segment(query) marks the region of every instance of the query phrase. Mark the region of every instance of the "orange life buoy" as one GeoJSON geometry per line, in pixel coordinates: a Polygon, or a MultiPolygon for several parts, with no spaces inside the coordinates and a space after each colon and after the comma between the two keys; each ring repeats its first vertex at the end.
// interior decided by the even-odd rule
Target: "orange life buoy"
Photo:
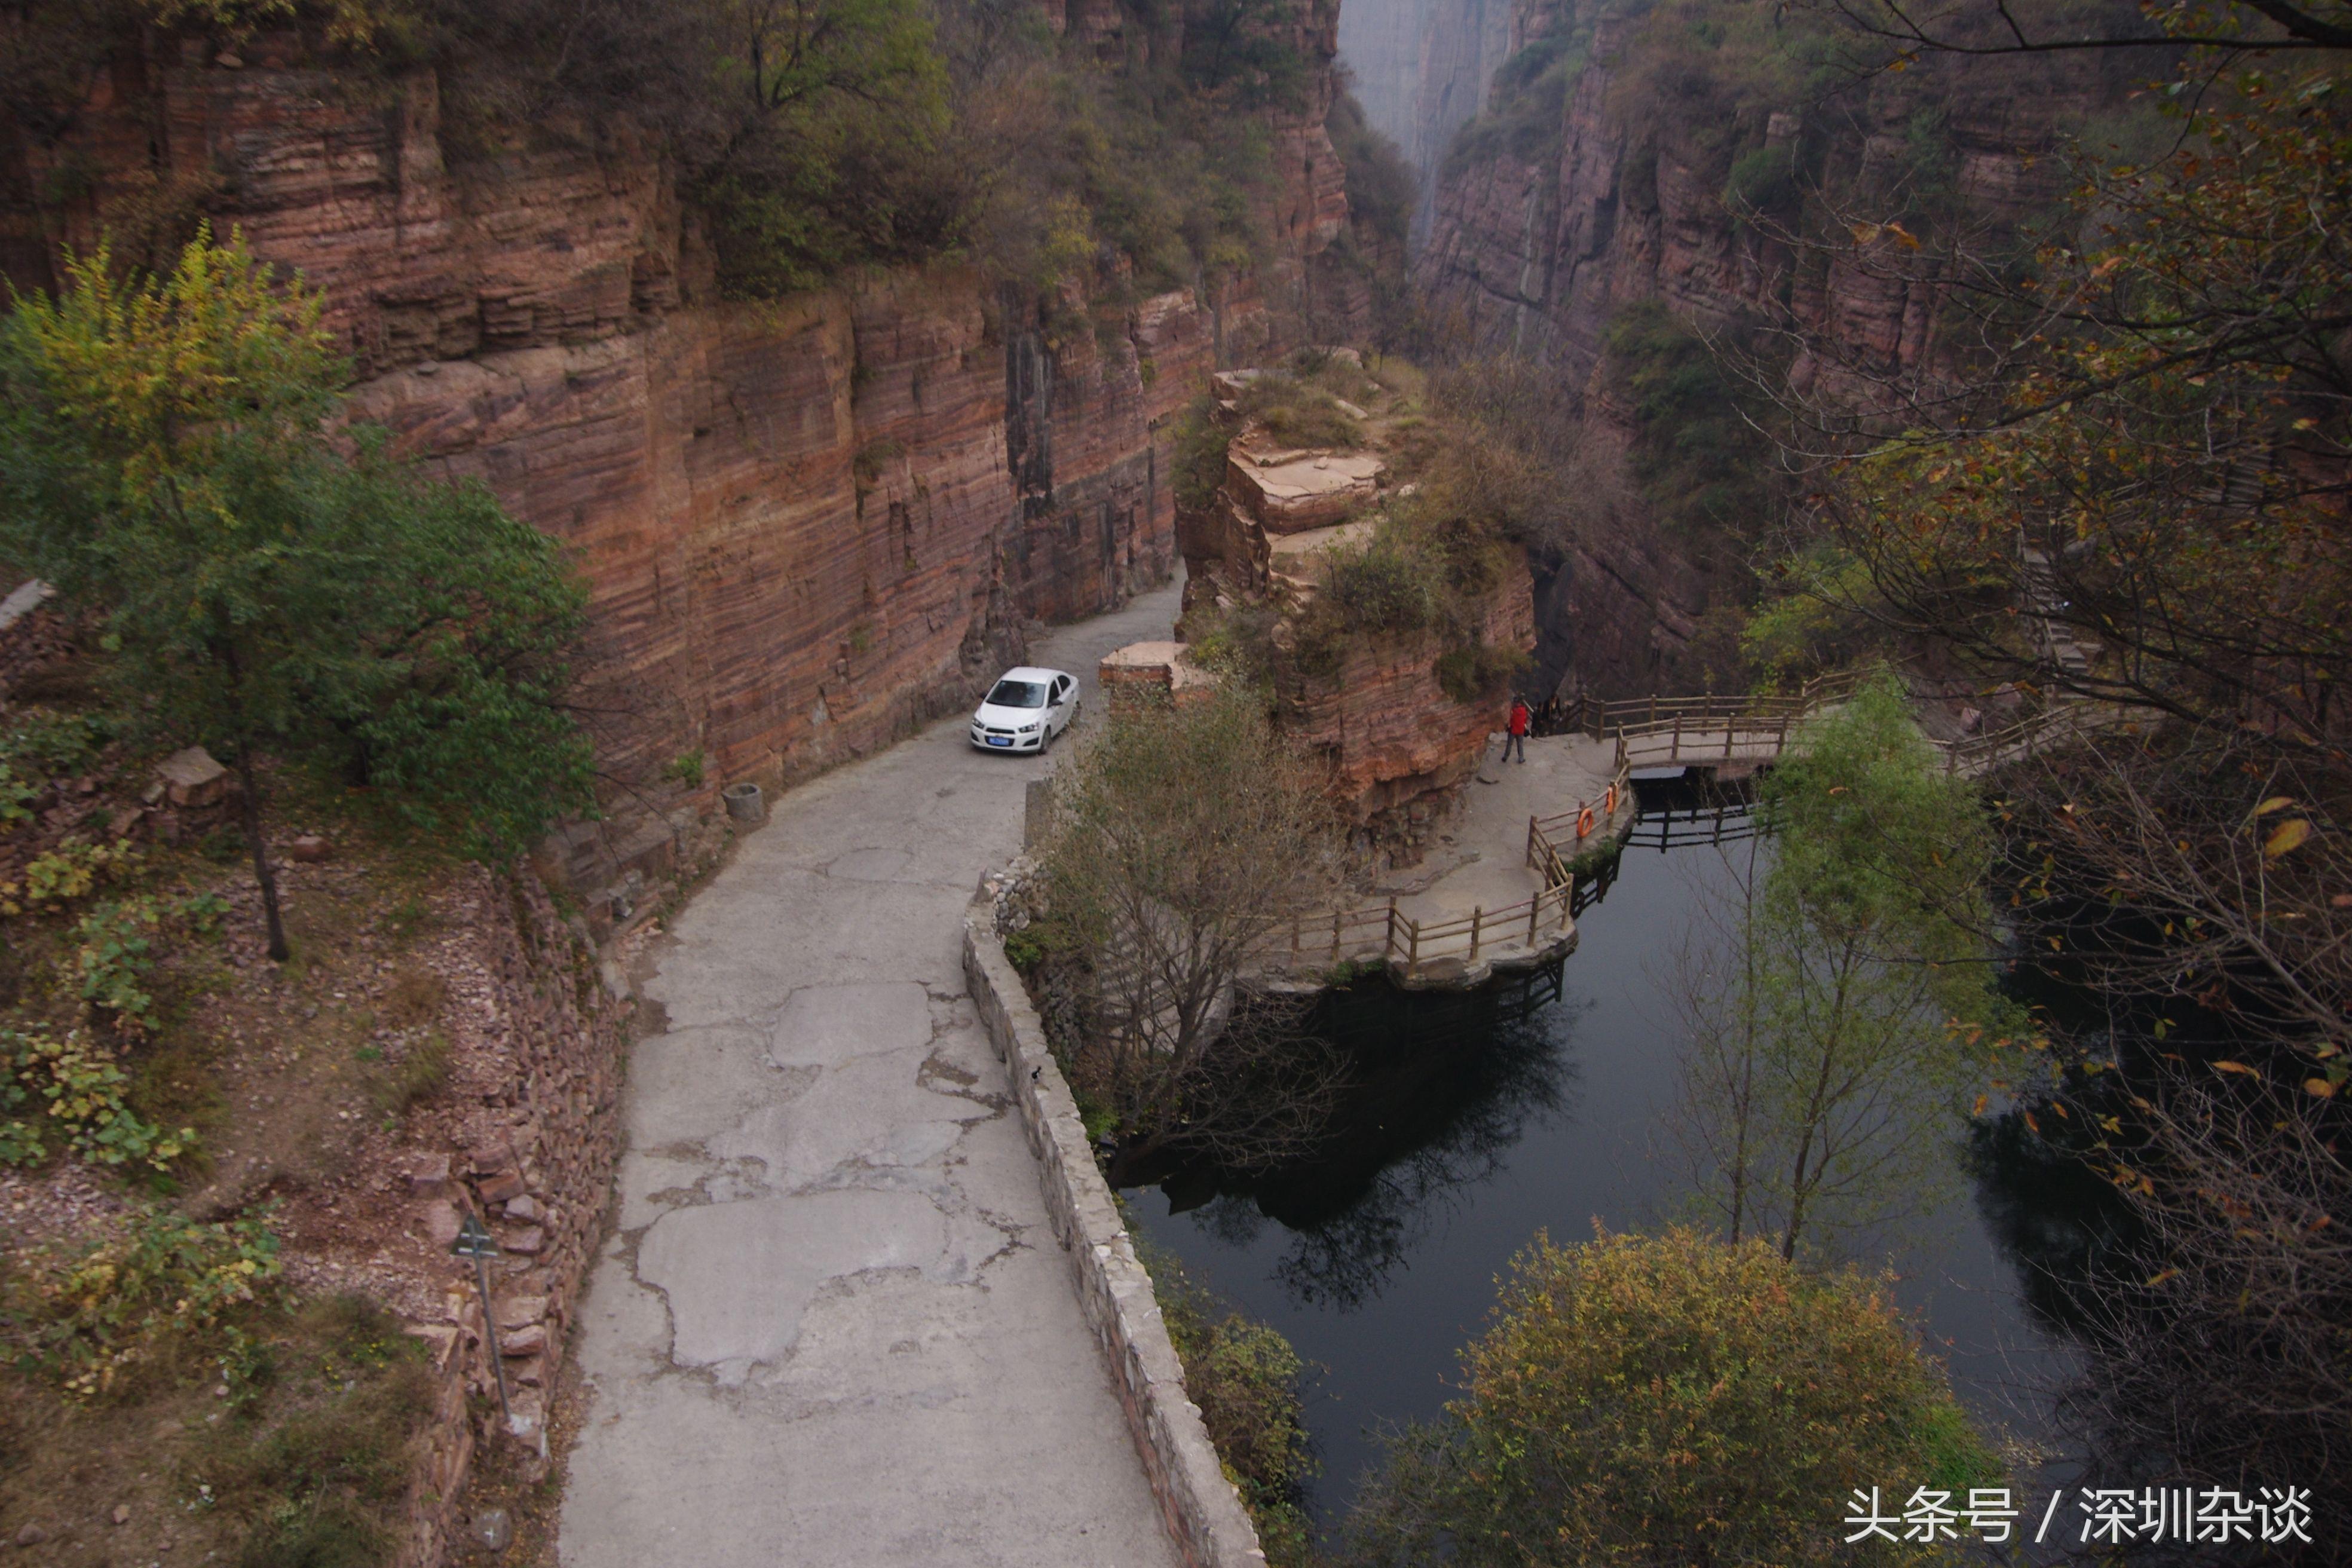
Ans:
{"type": "Polygon", "coordinates": [[[1580,809],[1577,825],[1577,836],[1580,840],[1591,833],[1594,824],[1594,813],[1588,805],[1580,809]]]}
{"type": "Polygon", "coordinates": [[[1604,797],[1603,815],[1607,816],[1613,816],[1617,795],[1616,785],[1613,782],[1607,788],[1604,797]]]}

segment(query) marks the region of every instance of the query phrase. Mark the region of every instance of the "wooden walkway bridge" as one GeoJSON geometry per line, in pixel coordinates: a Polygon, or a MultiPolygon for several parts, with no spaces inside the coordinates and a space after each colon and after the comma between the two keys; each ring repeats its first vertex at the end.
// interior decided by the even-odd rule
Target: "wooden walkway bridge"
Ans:
{"type": "Polygon", "coordinates": [[[1586,856],[1631,827],[1636,810],[1629,780],[1630,765],[1622,754],[1601,794],[1556,814],[1528,818],[1523,864],[1540,879],[1540,889],[1526,900],[1445,919],[1417,920],[1392,896],[1384,903],[1297,919],[1268,936],[1258,948],[1255,982],[1276,986],[1322,985],[1334,972],[1384,966],[1393,983],[1406,989],[1471,988],[1495,975],[1538,969],[1567,954],[1576,942],[1573,909],[1586,856]]]}
{"type": "MultiPolygon", "coordinates": [[[[1791,696],[1653,698],[1608,702],[1581,698],[1562,714],[1561,727],[1617,742],[1619,762],[1632,770],[1719,769],[1727,765],[1765,765],[1777,761],[1805,720],[1848,699],[1862,677],[1847,673],[1819,679],[1791,696]]],[[[2136,710],[2083,700],[2059,702],[2003,729],[1949,742],[1929,741],[1942,755],[1946,773],[1972,777],[2064,746],[2089,734],[2147,717],[2136,710]]]]}
{"type": "MultiPolygon", "coordinates": [[[[1574,948],[1576,915],[1590,900],[1596,868],[1589,852],[1624,839],[1635,823],[1632,775],[1636,772],[1769,765],[1808,719],[1847,700],[1863,678],[1848,673],[1816,680],[1791,696],[1652,698],[1615,702],[1579,700],[1560,727],[1615,744],[1612,769],[1601,794],[1555,814],[1528,819],[1523,864],[1539,879],[1540,889],[1524,900],[1439,919],[1416,919],[1393,897],[1379,904],[1296,919],[1266,936],[1257,950],[1251,983],[1276,988],[1319,988],[1337,973],[1381,966],[1403,989],[1471,988],[1495,975],[1546,966],[1574,948]]],[[[2061,703],[2002,730],[1954,742],[1934,742],[1948,773],[1974,777],[2131,720],[2136,711],[2078,700],[2061,703]]]]}

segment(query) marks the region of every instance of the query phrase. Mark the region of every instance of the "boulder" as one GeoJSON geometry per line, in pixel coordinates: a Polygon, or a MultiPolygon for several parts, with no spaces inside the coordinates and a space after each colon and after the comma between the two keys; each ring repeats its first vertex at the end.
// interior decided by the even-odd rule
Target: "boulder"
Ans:
{"type": "Polygon", "coordinates": [[[547,1336],[544,1324],[534,1322],[514,1330],[502,1331],[499,1337],[499,1348],[503,1357],[520,1358],[541,1354],[546,1347],[547,1336]]]}
{"type": "Polygon", "coordinates": [[[519,1330],[540,1322],[547,1314],[549,1300],[545,1295],[521,1295],[499,1299],[496,1303],[497,1321],[501,1331],[519,1330]]]}
{"type": "Polygon", "coordinates": [[[157,775],[172,805],[178,808],[200,808],[214,805],[225,799],[228,791],[229,771],[202,746],[191,746],[171,755],[158,767],[157,775]]]}
{"type": "Polygon", "coordinates": [[[412,1194],[417,1197],[436,1198],[447,1195],[451,1173],[451,1159],[446,1152],[419,1155],[412,1159],[406,1170],[406,1180],[412,1194]]]}

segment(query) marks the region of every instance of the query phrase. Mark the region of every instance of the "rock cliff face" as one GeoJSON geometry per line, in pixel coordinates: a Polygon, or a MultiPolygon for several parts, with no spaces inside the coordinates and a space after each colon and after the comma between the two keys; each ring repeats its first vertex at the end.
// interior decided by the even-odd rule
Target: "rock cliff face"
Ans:
{"type": "MultiPolygon", "coordinates": [[[[1660,300],[1677,319],[1711,330],[1767,314],[1830,343],[1833,352],[1790,371],[1802,388],[1866,403],[1874,378],[1927,374],[1947,351],[1935,331],[1938,285],[1864,246],[1828,243],[1801,256],[1770,232],[1806,219],[1790,207],[1773,224],[1742,223],[1725,200],[1734,170],[1781,158],[1811,193],[1810,215],[1925,177],[1940,182],[1955,221],[1996,232],[2059,198],[2070,178],[2056,151],[2069,129],[2121,102],[2133,86],[2129,67],[2095,55],[1987,60],[1937,57],[1824,104],[1743,102],[1707,76],[1737,63],[1702,61],[1628,79],[1638,17],[1612,0],[1517,0],[1510,31],[1514,50],[1543,39],[1578,64],[1556,123],[1488,140],[1438,181],[1432,229],[1415,261],[1415,285],[1431,320],[1458,351],[1517,353],[1555,367],[1583,401],[1589,467],[1622,480],[1631,416],[1607,398],[1606,341],[1612,320],[1635,301],[1660,300]]],[[[1702,554],[1664,534],[1634,500],[1598,523],[1543,586],[1547,665],[1616,695],[1695,684],[1702,678],[1684,653],[1717,593],[1702,554]]]]}
{"type": "MultiPolygon", "coordinates": [[[[1229,439],[1221,483],[1202,505],[1179,509],[1177,537],[1188,567],[1184,629],[1209,628],[1237,610],[1268,618],[1267,651],[1280,730],[1322,756],[1330,767],[1334,795],[1358,826],[1362,841],[1403,865],[1417,859],[1435,825],[1450,813],[1504,713],[1505,692],[1455,695],[1439,673],[1448,654],[1462,647],[1524,651],[1535,643],[1534,587],[1523,552],[1510,547],[1494,581],[1477,592],[1450,638],[1433,630],[1315,629],[1311,623],[1338,562],[1367,547],[1391,499],[1391,436],[1418,423],[1418,410],[1375,381],[1349,389],[1364,398],[1361,447],[1290,447],[1242,411],[1252,371],[1217,377],[1229,439]],[[1325,644],[1320,658],[1299,651],[1310,639],[1325,644]]],[[[1182,697],[1185,671],[1175,644],[1140,645],[1127,661],[1182,697]]],[[[1106,660],[1105,680],[1130,677],[1106,660]]]]}
{"type": "Polygon", "coordinates": [[[1440,171],[1455,133],[1485,106],[1487,84],[1507,54],[1513,8],[1509,0],[1348,0],[1340,19],[1338,41],[1341,58],[1353,74],[1357,93],[1372,125],[1396,143],[1421,180],[1412,232],[1417,247],[1431,230],[1440,171]]]}
{"type": "MultiPolygon", "coordinates": [[[[581,703],[595,731],[613,820],[562,835],[560,869],[583,888],[667,871],[686,819],[734,779],[786,781],[884,744],[956,703],[1022,649],[1024,620],[1091,615],[1167,576],[1176,560],[1164,425],[1203,384],[1220,353],[1262,353],[1283,331],[1268,297],[1304,296],[1314,260],[1347,221],[1343,174],[1325,131],[1337,5],[1327,0],[1300,22],[1312,89],[1301,111],[1273,125],[1279,183],[1267,209],[1278,265],[1204,301],[1190,290],[1103,305],[1078,289],[1041,301],[956,269],[903,272],[766,305],[726,303],[661,157],[619,131],[572,140],[545,134],[454,153],[431,70],[359,79],[309,66],[297,38],[258,36],[235,55],[175,41],[171,58],[126,51],[53,141],[0,126],[0,258],[18,284],[47,285],[58,245],[90,246],[99,211],[166,207],[243,228],[257,253],[318,286],[355,369],[354,413],[389,426],[404,452],[489,486],[514,512],[574,546],[593,602],[581,703]],[[700,786],[663,783],[668,763],[699,752],[700,786]]],[[[1075,2],[1066,25],[1111,27],[1075,2]]]]}

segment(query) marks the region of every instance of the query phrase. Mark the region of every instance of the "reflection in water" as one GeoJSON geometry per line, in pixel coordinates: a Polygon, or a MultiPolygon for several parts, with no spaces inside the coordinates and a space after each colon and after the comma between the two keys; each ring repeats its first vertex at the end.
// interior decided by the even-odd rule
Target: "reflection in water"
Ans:
{"type": "Polygon", "coordinates": [[[1275,1274],[1296,1302],[1348,1310],[1378,1295],[1384,1280],[1446,1209],[1451,1195],[1488,1180],[1531,1121],[1563,1110],[1571,1079],[1559,1020],[1538,1021],[1563,995],[1560,966],[1472,993],[1402,993],[1377,980],[1326,994],[1307,1022],[1307,1030],[1342,1050],[1354,1069],[1339,1112],[1310,1153],[1270,1168],[1247,1172],[1195,1164],[1161,1184],[1172,1214],[1202,1207],[1202,1226],[1229,1247],[1246,1246],[1270,1219],[1289,1234],[1289,1246],[1275,1274]]]}
{"type": "Polygon", "coordinates": [[[2144,1243],[2143,1227],[2115,1187],[2063,1142],[2027,1128],[2021,1110],[2012,1110],[1972,1123],[1966,1160],[1980,1211],[1998,1247],[2016,1268],[2025,1301],[2046,1328],[2070,1337],[2081,1337],[2094,1323],[2099,1284],[2127,1271],[2126,1258],[2144,1243]]]}

